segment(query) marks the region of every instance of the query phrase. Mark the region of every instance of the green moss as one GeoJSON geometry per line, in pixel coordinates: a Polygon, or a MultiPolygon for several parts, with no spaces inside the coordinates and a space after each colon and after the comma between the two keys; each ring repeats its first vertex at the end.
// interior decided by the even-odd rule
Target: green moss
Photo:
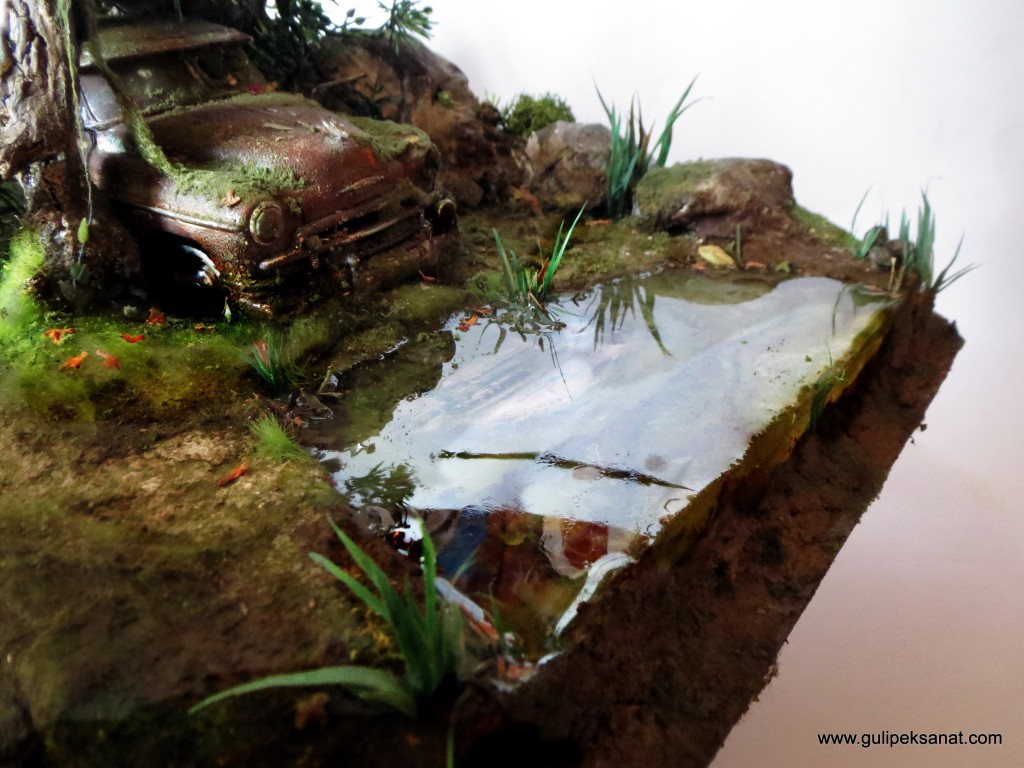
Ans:
{"type": "Polygon", "coordinates": [[[397,158],[414,146],[427,147],[430,143],[429,136],[422,130],[410,125],[363,117],[349,116],[349,121],[360,130],[351,137],[363,145],[371,147],[377,157],[386,160],[397,158]]]}
{"type": "Polygon", "coordinates": [[[697,190],[699,184],[712,176],[719,168],[718,164],[711,160],[697,160],[689,162],[676,164],[668,167],[651,169],[639,182],[635,191],[636,198],[644,206],[660,210],[664,206],[694,194],[697,190]]]}
{"type": "Polygon", "coordinates": [[[12,238],[10,246],[10,257],[0,273],[0,326],[0,356],[9,353],[23,343],[27,335],[42,322],[43,308],[31,293],[30,283],[44,265],[45,251],[37,233],[30,229],[23,229],[12,238]]]}
{"type": "MultiPolygon", "coordinates": [[[[197,194],[212,200],[223,199],[231,194],[244,199],[272,196],[292,195],[305,186],[305,181],[297,176],[292,169],[284,166],[270,167],[248,165],[233,160],[213,168],[197,169],[186,169],[177,165],[171,175],[180,193],[197,194]]],[[[295,204],[299,204],[297,199],[292,198],[295,204]]]]}
{"type": "Polygon", "coordinates": [[[799,223],[812,235],[824,245],[855,250],[860,243],[853,235],[819,214],[814,213],[794,203],[790,210],[792,216],[799,223]]]}

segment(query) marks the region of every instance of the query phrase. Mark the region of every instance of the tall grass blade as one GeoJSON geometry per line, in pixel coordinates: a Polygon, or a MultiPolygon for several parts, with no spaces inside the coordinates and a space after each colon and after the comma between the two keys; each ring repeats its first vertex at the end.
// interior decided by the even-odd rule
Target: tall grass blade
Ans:
{"type": "Polygon", "coordinates": [[[363,666],[335,666],[295,673],[273,675],[234,687],[206,698],[189,709],[189,715],[228,698],[268,689],[283,687],[310,687],[341,686],[367,701],[386,705],[412,718],[416,716],[417,709],[415,699],[394,675],[385,671],[363,666]]]}
{"type": "Polygon", "coordinates": [[[664,167],[667,161],[671,146],[673,134],[674,124],[682,114],[696,103],[685,104],[698,77],[694,77],[689,84],[667,118],[662,132],[653,148],[659,152],[655,161],[655,167],[664,167]]]}

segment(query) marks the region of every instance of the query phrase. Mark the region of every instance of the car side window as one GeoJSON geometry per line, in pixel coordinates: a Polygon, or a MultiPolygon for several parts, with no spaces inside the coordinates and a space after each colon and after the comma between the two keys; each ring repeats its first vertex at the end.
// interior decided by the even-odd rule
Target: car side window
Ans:
{"type": "Polygon", "coordinates": [[[190,52],[187,56],[187,62],[190,70],[203,84],[219,95],[229,92],[247,91],[252,84],[263,81],[240,48],[235,46],[211,46],[190,52]]]}

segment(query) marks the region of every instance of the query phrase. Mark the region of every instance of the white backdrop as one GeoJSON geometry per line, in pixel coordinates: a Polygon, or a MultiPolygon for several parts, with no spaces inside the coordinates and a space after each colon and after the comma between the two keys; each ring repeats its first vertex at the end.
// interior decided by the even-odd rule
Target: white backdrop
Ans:
{"type": "Polygon", "coordinates": [[[678,121],[671,159],[762,155],[791,166],[800,203],[847,227],[864,191],[872,189],[860,215],[860,228],[917,207],[924,185],[938,215],[937,262],[943,265],[965,234],[961,260],[981,267],[939,297],[939,311],[955,320],[968,342],[927,417],[929,428],[904,451],[882,494],[851,537],[780,657],[781,673],[736,729],[714,766],[1016,766],[1024,764],[1024,522],[1020,507],[1023,356],[1019,228],[1024,214],[1024,7],[1016,0],[863,0],[857,3],[820,0],[721,0],[709,3],[613,2],[434,0],[434,48],[464,69],[476,94],[493,93],[506,102],[520,92],[553,91],[568,100],[579,121],[605,122],[594,85],[622,108],[636,92],[647,120],[661,121],[693,76],[700,75],[693,95],[704,98],[678,121]],[[821,747],[815,735],[823,731],[884,731],[1002,732],[1002,747],[821,747]]]}

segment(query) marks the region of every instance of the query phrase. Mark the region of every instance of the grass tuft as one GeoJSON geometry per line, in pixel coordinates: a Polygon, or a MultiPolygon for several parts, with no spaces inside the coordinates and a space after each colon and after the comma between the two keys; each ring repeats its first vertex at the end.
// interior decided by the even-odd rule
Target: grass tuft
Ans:
{"type": "Polygon", "coordinates": [[[328,522],[355,563],[370,583],[366,585],[317,552],[309,556],[344,584],[364,605],[387,623],[403,659],[404,673],[400,676],[384,670],[361,666],[339,666],[271,676],[237,686],[204,699],[189,710],[190,714],[224,699],[269,688],[341,686],[367,701],[383,705],[414,718],[431,702],[444,682],[456,678],[464,657],[462,616],[456,608],[441,601],[437,589],[436,553],[429,535],[423,537],[423,601],[422,609],[408,582],[401,594],[394,588],[384,570],[333,522],[328,522]]]}
{"type": "Polygon", "coordinates": [[[264,339],[253,340],[243,354],[244,359],[271,388],[276,395],[289,393],[299,375],[298,368],[283,349],[284,343],[279,335],[269,332],[264,339]]]}
{"type": "MultiPolygon", "coordinates": [[[[950,262],[936,276],[934,272],[934,247],[936,239],[936,216],[926,192],[921,190],[922,201],[918,209],[916,220],[912,222],[905,209],[901,213],[898,241],[900,249],[899,270],[894,270],[890,290],[899,290],[907,274],[917,275],[921,289],[936,293],[940,292],[974,269],[976,265],[968,265],[954,272],[950,272],[960,254],[963,238],[959,242],[950,262]],[[913,237],[911,231],[912,223],[916,227],[913,237]]],[[[866,258],[876,244],[883,244],[888,235],[889,218],[887,214],[881,224],[871,227],[855,251],[855,256],[860,259],[866,258]]],[[[858,213],[863,202],[863,198],[857,208],[858,213]]]]}
{"type": "Polygon", "coordinates": [[[548,297],[554,277],[562,262],[573,232],[583,213],[582,207],[566,232],[563,221],[560,225],[550,256],[546,258],[539,269],[532,268],[522,265],[514,251],[506,250],[497,229],[492,230],[501,266],[506,297],[508,301],[523,308],[535,308],[546,314],[544,304],[548,297]]]}
{"type": "Polygon", "coordinates": [[[640,106],[636,97],[631,101],[628,119],[624,120],[613,104],[609,106],[598,89],[599,99],[608,119],[611,132],[611,148],[608,163],[607,213],[614,220],[626,215],[632,202],[632,195],[637,183],[647,172],[653,163],[655,167],[664,167],[667,161],[673,137],[674,125],[681,115],[696,102],[686,103],[696,80],[696,76],[689,84],[667,118],[663,130],[652,147],[653,128],[645,130],[640,106]]]}
{"type": "Polygon", "coordinates": [[[301,460],[310,459],[311,456],[280,423],[275,416],[268,414],[251,421],[248,428],[258,440],[257,453],[272,460],[280,462],[297,459],[301,460]]]}

